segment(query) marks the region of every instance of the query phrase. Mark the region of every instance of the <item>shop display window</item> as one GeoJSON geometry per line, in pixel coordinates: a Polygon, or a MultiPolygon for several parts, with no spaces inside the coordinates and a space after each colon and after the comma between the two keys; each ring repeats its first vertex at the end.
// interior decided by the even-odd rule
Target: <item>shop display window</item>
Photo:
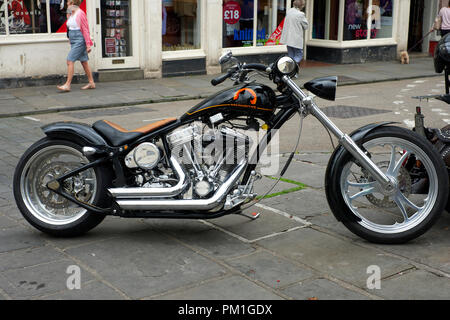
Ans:
{"type": "Polygon", "coordinates": [[[102,53],[103,57],[123,57],[132,56],[131,27],[130,0],[102,0],[101,3],[102,30],[103,48],[102,53]]]}
{"type": "Polygon", "coordinates": [[[287,0],[223,0],[223,47],[242,47],[263,46],[278,45],[286,12],[287,0]],[[256,41],[254,44],[254,33],[255,21],[256,23],[256,41]],[[256,22],[255,20],[255,5],[256,6],[256,22]]]}
{"type": "Polygon", "coordinates": [[[344,19],[344,40],[362,40],[382,38],[392,38],[393,14],[393,10],[394,0],[346,0],[345,4],[344,19]]]}
{"type": "Polygon", "coordinates": [[[338,40],[339,9],[340,4],[340,0],[315,0],[313,10],[312,37],[313,39],[334,40],[338,40]]]}
{"type": "Polygon", "coordinates": [[[8,1],[0,1],[0,34],[9,34],[13,35],[18,34],[33,34],[46,33],[50,32],[55,33],[59,31],[67,19],[66,12],[66,5],[64,0],[48,0],[50,2],[47,5],[47,0],[6,0],[8,1]],[[48,28],[48,21],[50,21],[50,28],[48,28]]]}
{"type": "Polygon", "coordinates": [[[201,0],[162,0],[162,45],[163,51],[188,50],[197,49],[201,49],[201,21],[200,16],[201,4],[201,0]]]}

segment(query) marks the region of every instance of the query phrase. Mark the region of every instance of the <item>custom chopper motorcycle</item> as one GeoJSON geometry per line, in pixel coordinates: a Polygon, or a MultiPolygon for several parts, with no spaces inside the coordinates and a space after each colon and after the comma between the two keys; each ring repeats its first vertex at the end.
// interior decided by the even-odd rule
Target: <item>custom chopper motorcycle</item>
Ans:
{"type": "MultiPolygon", "coordinates": [[[[46,136],[28,149],[18,163],[14,177],[14,194],[18,207],[27,221],[41,231],[58,236],[75,236],[94,228],[108,215],[124,217],[157,218],[209,219],[240,212],[259,199],[253,188],[261,176],[257,169],[260,157],[280,128],[290,119],[298,113],[300,133],[303,118],[309,115],[315,116],[327,130],[337,137],[339,144],[330,158],[326,173],[326,196],[333,214],[352,232],[369,241],[380,243],[403,243],[419,236],[432,226],[445,206],[448,195],[448,178],[442,158],[425,138],[409,130],[394,126],[389,122],[374,123],[358,129],[349,135],[343,133],[321,110],[314,101],[314,95],[326,99],[335,100],[337,77],[324,77],[303,84],[311,94],[306,94],[292,79],[298,73],[298,65],[286,55],[270,65],[240,62],[229,52],[220,57],[220,64],[232,63],[227,72],[211,81],[214,86],[229,78],[234,81],[234,86],[219,92],[195,106],[179,118],[170,118],[130,131],[106,120],[98,121],[91,126],[68,122],[48,124],[42,128],[46,136]],[[427,185],[418,193],[412,192],[413,175],[410,174],[419,168],[426,175],[427,185]],[[256,73],[270,78],[277,87],[278,94],[269,87],[251,80],[256,73]],[[256,141],[244,132],[264,130],[262,139],[256,141]]],[[[288,168],[299,141],[281,172],[281,177],[288,168]]]]}

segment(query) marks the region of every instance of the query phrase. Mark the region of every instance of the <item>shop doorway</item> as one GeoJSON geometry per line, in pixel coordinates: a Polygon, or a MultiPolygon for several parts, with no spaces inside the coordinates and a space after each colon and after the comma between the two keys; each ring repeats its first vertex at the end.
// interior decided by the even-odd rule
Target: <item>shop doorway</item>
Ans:
{"type": "Polygon", "coordinates": [[[96,51],[98,69],[139,68],[139,60],[138,23],[138,8],[139,0],[96,0],[96,51]]]}
{"type": "MultiPolygon", "coordinates": [[[[411,0],[410,13],[409,31],[408,40],[408,50],[413,47],[422,39],[423,35],[423,22],[424,16],[423,16],[425,5],[424,0],[411,0]]],[[[412,52],[421,52],[423,48],[419,45],[413,48],[412,52]]]]}

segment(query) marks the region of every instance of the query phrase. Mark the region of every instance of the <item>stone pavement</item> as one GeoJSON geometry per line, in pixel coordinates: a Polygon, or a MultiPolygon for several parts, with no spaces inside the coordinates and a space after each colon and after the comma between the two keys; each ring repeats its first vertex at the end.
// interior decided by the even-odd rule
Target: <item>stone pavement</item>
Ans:
{"type": "MultiPolygon", "coordinates": [[[[108,217],[96,228],[82,237],[67,239],[52,238],[37,231],[25,222],[15,205],[12,193],[12,177],[16,163],[27,147],[42,136],[39,123],[21,117],[0,119],[0,142],[2,146],[0,157],[0,299],[257,299],[450,299],[450,215],[445,211],[435,226],[423,236],[405,245],[394,246],[369,244],[352,234],[332,216],[324,195],[324,175],[329,153],[297,154],[286,176],[307,185],[304,189],[266,199],[246,212],[261,212],[261,217],[254,221],[235,215],[207,221],[125,219],[108,217]],[[81,289],[67,290],[68,266],[78,266],[81,271],[81,289]],[[381,289],[367,288],[368,266],[377,265],[381,272],[381,289]]],[[[287,181],[281,183],[274,192],[298,186],[287,181]]],[[[266,188],[274,182],[266,178],[262,183],[266,188]]]]}
{"type": "MultiPolygon", "coordinates": [[[[80,85],[74,84],[71,93],[59,93],[55,86],[17,88],[0,90],[0,117],[20,116],[62,111],[87,109],[128,105],[145,104],[159,102],[204,98],[232,84],[229,80],[214,88],[209,81],[218,75],[206,75],[202,76],[195,76],[131,81],[98,83],[96,90],[79,91],[80,85]]],[[[391,61],[349,65],[330,65],[318,63],[313,63],[302,68],[299,77],[296,81],[301,85],[305,82],[318,77],[333,75],[339,76],[339,85],[349,84],[368,83],[383,81],[436,76],[433,65],[433,61],[431,57],[412,56],[410,65],[402,65],[397,61],[391,61]]],[[[268,83],[273,87],[272,83],[268,80],[258,76],[256,80],[268,83]]]]}

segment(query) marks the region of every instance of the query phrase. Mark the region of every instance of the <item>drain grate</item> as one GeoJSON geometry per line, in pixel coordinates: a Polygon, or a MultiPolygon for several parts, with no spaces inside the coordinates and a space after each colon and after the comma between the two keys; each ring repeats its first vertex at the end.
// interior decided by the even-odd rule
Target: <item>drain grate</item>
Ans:
{"type": "Polygon", "coordinates": [[[361,107],[350,106],[340,105],[335,106],[331,106],[320,109],[329,117],[345,119],[361,117],[379,114],[390,113],[390,110],[384,110],[376,109],[361,107]]]}

